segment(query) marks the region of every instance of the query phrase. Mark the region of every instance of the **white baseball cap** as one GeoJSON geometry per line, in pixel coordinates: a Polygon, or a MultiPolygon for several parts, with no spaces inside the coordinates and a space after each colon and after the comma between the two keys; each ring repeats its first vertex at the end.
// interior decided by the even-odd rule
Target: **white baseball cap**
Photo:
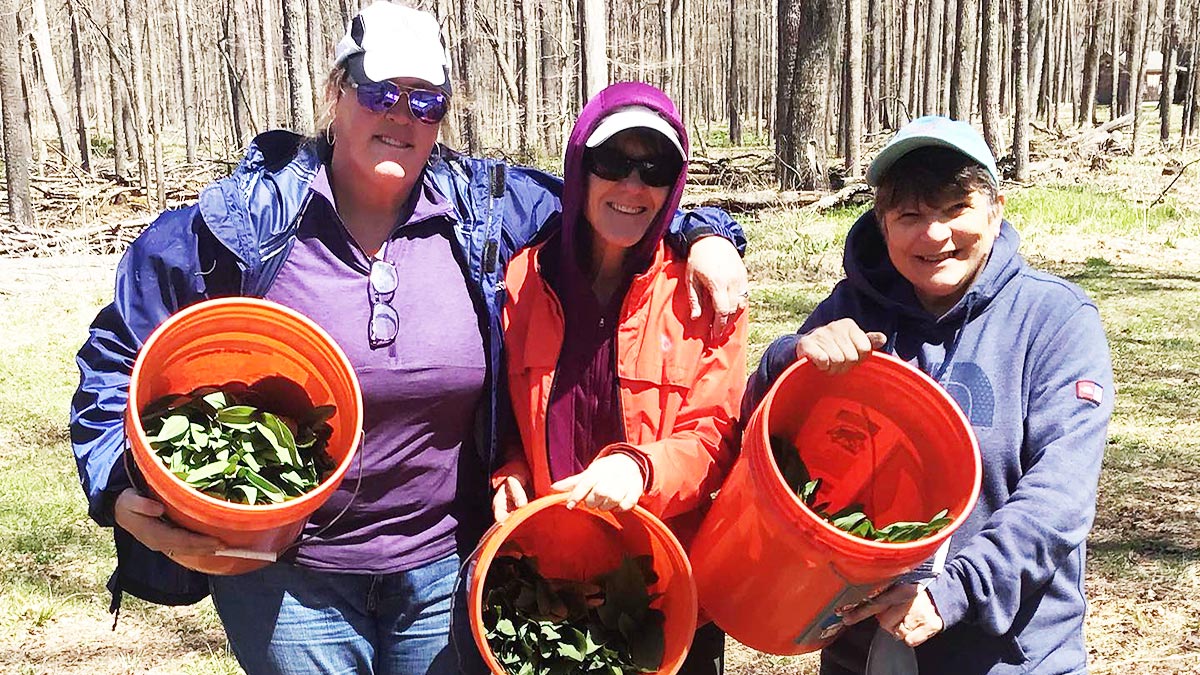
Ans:
{"type": "Polygon", "coordinates": [[[651,108],[639,105],[632,105],[618,109],[603,119],[593,132],[589,135],[585,142],[586,147],[595,148],[622,131],[635,128],[646,128],[656,131],[666,137],[678,151],[681,157],[686,161],[687,157],[677,132],[671,124],[651,108]]]}
{"type": "Polygon", "coordinates": [[[427,12],[381,0],[364,7],[354,18],[347,32],[337,44],[335,54],[335,65],[345,64],[352,78],[358,83],[379,82],[396,78],[417,78],[450,93],[450,58],[441,38],[440,27],[435,17],[427,12]]]}

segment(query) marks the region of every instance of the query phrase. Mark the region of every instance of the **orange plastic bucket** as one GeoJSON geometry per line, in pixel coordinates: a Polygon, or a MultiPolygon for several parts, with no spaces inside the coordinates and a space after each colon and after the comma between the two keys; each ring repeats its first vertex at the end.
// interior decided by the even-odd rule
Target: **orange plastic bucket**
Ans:
{"type": "Polygon", "coordinates": [[[833,610],[861,600],[931,557],[973,510],[980,489],[981,465],[977,441],[967,420],[950,396],[929,377],[894,357],[875,352],[848,373],[828,376],[803,359],[781,375],[747,423],[741,454],[695,538],[690,553],[702,607],[730,636],[754,649],[775,654],[797,654],[817,650],[832,640],[841,625],[833,610]],[[787,487],[775,463],[769,441],[772,434],[790,440],[798,450],[812,477],[824,479],[819,498],[837,509],[857,501],[878,526],[897,521],[927,520],[945,507],[954,521],[931,538],[909,543],[877,543],[845,533],[816,516],[787,487]]]}
{"type": "MultiPolygon", "coordinates": [[[[309,517],[337,488],[356,453],[362,436],[362,397],[355,372],[341,349],[323,329],[296,311],[265,300],[238,297],[204,301],[176,313],[155,330],[139,352],[132,372],[125,427],[134,462],[151,494],[164,504],[167,518],[179,526],[219,538],[229,549],[273,554],[295,541],[309,517]],[[277,504],[246,505],[221,500],[197,491],[170,473],[152,451],[138,413],[153,400],[170,393],[186,393],[202,386],[238,381],[271,391],[272,401],[281,413],[322,405],[336,405],[336,413],[328,422],[333,430],[326,449],[337,468],[319,487],[297,498],[277,504]]],[[[190,568],[212,574],[239,574],[266,566],[268,561],[226,556],[177,556],[173,559],[190,568]]]]}
{"type": "Polygon", "coordinates": [[[549,578],[588,580],[619,567],[624,555],[650,555],[658,580],[649,591],[661,595],[653,605],[664,613],[664,657],[658,673],[669,675],[677,672],[684,662],[696,629],[697,613],[697,594],[688,559],[680,543],[663,522],[641,507],[620,513],[594,511],[581,506],[566,509],[567,494],[555,494],[540,498],[515,511],[502,523],[494,525],[484,536],[469,562],[468,612],[472,634],[487,666],[493,675],[508,675],[488,646],[483,619],[484,586],[489,568],[503,547],[514,545],[525,555],[537,557],[540,573],[549,578]]]}

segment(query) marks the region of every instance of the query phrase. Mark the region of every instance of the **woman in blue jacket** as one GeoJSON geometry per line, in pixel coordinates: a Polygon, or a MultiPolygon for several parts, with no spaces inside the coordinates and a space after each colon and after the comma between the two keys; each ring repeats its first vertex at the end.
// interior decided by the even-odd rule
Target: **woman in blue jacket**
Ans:
{"type": "Polygon", "coordinates": [[[984,140],[967,123],[927,116],[906,125],[872,163],[866,178],[877,188],[875,207],[850,228],[845,247],[845,276],[796,333],[772,343],[749,385],[744,408],[756,406],[778,374],[801,356],[830,372],[846,372],[874,348],[885,348],[923,370],[946,388],[964,410],[978,438],[983,460],[983,483],[977,507],[951,539],[944,568],[924,583],[895,587],[842,616],[849,628],[822,653],[822,675],[863,674],[869,650],[891,635],[914,648],[920,672],[962,675],[1073,674],[1087,670],[1083,635],[1085,539],[1094,519],[1097,483],[1114,396],[1109,352],[1097,308],[1080,289],[1057,277],[1031,269],[1018,254],[1018,233],[1003,217],[1004,201],[994,160],[984,140]]]}
{"type": "MultiPolygon", "coordinates": [[[[165,213],[132,244],[118,268],[115,301],[100,312],[78,357],[82,380],[72,403],[71,438],[93,519],[115,529],[119,565],[110,582],[116,609],[123,591],[166,605],[194,602],[211,592],[236,656],[248,673],[459,673],[460,664],[449,645],[452,597],[462,552],[470,550],[490,518],[488,476],[496,458],[496,434],[504,414],[500,324],[505,264],[559,208],[559,180],[539,172],[457,155],[435,143],[451,99],[446,52],[432,14],[382,1],[362,9],[337,47],[336,65],[329,79],[330,121],[316,140],[276,131],[258,137],[233,175],[206,188],[193,207],[165,213]],[[365,435],[361,484],[353,475],[311,520],[304,541],[284,561],[245,575],[207,578],[172,563],[175,554],[210,555],[219,542],[161,521],[162,506],[134,489],[125,470],[123,418],[132,363],[144,339],[172,313],[204,298],[237,294],[271,299],[308,315],[333,336],[351,359],[363,390],[365,435]],[[331,527],[322,529],[352,498],[354,503],[331,527]]],[[[716,280],[714,298],[739,297],[746,280],[736,250],[724,238],[740,238],[740,231],[722,212],[704,211],[676,217],[676,243],[691,246],[699,277],[716,280]]]]}

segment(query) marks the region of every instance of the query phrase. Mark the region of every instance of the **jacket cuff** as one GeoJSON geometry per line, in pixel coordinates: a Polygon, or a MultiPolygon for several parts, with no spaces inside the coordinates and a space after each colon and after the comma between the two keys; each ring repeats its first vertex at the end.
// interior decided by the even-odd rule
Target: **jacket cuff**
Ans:
{"type": "Polygon", "coordinates": [[[944,624],[945,630],[964,621],[970,609],[968,600],[960,583],[952,575],[942,572],[925,588],[934,604],[936,609],[944,624]]]}
{"type": "Polygon", "coordinates": [[[106,487],[91,499],[89,516],[102,527],[115,527],[115,500],[126,488],[133,487],[126,468],[124,453],[122,453],[111,469],[106,487]]]}
{"type": "Polygon", "coordinates": [[[631,458],[638,465],[643,477],[643,493],[649,493],[650,489],[653,484],[653,467],[648,457],[634,446],[629,444],[620,443],[609,446],[600,453],[600,456],[615,454],[621,454],[631,458]]]}

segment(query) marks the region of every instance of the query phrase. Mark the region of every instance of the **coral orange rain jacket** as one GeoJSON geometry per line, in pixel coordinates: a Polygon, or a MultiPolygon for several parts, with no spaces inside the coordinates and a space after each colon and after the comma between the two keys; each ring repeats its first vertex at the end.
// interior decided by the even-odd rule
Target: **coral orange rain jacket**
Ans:
{"type": "MultiPolygon", "coordinates": [[[[599,457],[618,448],[641,455],[649,468],[648,487],[639,504],[665,520],[686,544],[737,454],[737,414],[745,383],[746,311],[737,316],[732,334],[715,344],[709,339],[710,313],[690,320],[684,263],[660,243],[650,268],[634,278],[623,302],[617,333],[616,364],[625,441],[600,450],[599,457]]],[[[495,475],[508,475],[527,470],[532,478],[534,496],[550,493],[546,422],[551,390],[564,333],[564,320],[559,301],[538,270],[538,248],[522,251],[511,261],[506,281],[510,296],[503,314],[510,392],[523,449],[512,448],[508,464],[495,475]]]]}

